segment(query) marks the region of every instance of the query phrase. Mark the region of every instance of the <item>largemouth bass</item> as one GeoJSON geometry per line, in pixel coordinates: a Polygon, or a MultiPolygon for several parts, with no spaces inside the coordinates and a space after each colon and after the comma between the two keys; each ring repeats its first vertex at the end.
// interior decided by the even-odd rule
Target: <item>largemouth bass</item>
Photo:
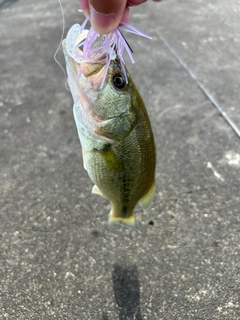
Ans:
{"type": "MultiPolygon", "coordinates": [[[[88,62],[77,58],[82,55],[82,51],[79,47],[79,43],[86,41],[88,30],[81,30],[75,35],[77,29],[75,24],[70,30],[67,37],[62,44],[66,65],[69,86],[74,102],[73,111],[79,137],[81,143],[84,166],[94,184],[92,192],[107,197],[111,204],[111,211],[109,217],[109,224],[120,223],[130,226],[134,225],[134,208],[139,201],[145,211],[150,207],[155,189],[155,174],[156,156],[154,139],[148,115],[143,101],[126,68],[124,69],[117,55],[108,61],[106,59],[106,51],[102,50],[94,60],[96,50],[92,50],[92,55],[88,62]],[[74,38],[74,44],[69,40],[74,38]]],[[[93,43],[94,49],[105,41],[100,34],[93,43]]]]}

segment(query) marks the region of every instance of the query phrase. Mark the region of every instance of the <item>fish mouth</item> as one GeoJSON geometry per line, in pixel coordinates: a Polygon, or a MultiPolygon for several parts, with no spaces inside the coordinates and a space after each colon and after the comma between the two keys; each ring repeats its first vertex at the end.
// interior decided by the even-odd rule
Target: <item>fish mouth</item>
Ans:
{"type": "Polygon", "coordinates": [[[107,44],[114,40],[115,35],[113,34],[106,39],[106,35],[101,35],[92,30],[92,27],[90,30],[84,29],[86,23],[84,23],[82,27],[78,24],[73,25],[68,32],[66,38],[62,43],[63,50],[67,66],[67,69],[69,69],[69,75],[75,79],[75,80],[79,80],[82,74],[83,75],[90,80],[88,81],[97,89],[102,89],[104,85],[107,78],[107,72],[111,61],[117,58],[116,50],[107,44]],[[101,80],[100,86],[99,83],[100,78],[101,80]],[[96,75],[96,79],[91,77],[95,77],[96,75]]]}
{"type": "MultiPolygon", "coordinates": [[[[88,38],[89,30],[83,29],[78,24],[74,24],[68,32],[66,37],[67,38],[63,40],[62,45],[65,59],[70,57],[73,61],[81,66],[81,71],[85,77],[88,77],[95,74],[99,72],[102,67],[106,64],[106,49],[100,48],[98,47],[99,43],[96,36],[93,42],[90,42],[88,38]]],[[[101,39],[102,39],[102,35],[98,35],[99,39],[101,39]]]]}
{"type": "MultiPolygon", "coordinates": [[[[65,38],[62,42],[62,46],[65,59],[66,63],[67,72],[68,76],[68,80],[69,80],[74,83],[79,85],[79,81],[82,75],[86,78],[87,78],[89,83],[96,88],[100,87],[102,83],[104,75],[106,76],[106,81],[107,77],[106,72],[105,73],[106,67],[106,62],[105,57],[95,61],[84,61],[80,62],[76,61],[73,56],[69,54],[69,50],[67,46],[67,42],[65,38]]],[[[80,54],[82,53],[81,49],[80,49],[76,47],[75,52],[76,52],[80,54]]]]}

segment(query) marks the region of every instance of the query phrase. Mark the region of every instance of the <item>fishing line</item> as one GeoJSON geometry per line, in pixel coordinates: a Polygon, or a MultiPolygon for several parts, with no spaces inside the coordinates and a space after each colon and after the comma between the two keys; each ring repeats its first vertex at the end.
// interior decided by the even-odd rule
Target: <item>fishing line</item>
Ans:
{"type": "Polygon", "coordinates": [[[70,91],[67,80],[67,76],[66,72],[64,68],[61,64],[57,59],[56,57],[61,47],[62,42],[64,37],[65,27],[65,19],[63,7],[61,1],[62,0],[58,0],[59,5],[61,10],[62,18],[62,32],[59,44],[54,54],[54,61],[56,62],[63,72],[65,77],[65,89],[69,91],[70,91]]]}
{"type": "Polygon", "coordinates": [[[203,92],[215,107],[228,124],[230,125],[233,130],[237,135],[240,139],[240,130],[236,124],[230,119],[217,102],[204,86],[202,84],[194,74],[183,61],[174,50],[167,41],[160,33],[157,29],[156,32],[160,39],[169,50],[172,54],[178,61],[181,65],[188,73],[191,77],[197,84],[203,92]]]}
{"type": "Polygon", "coordinates": [[[167,108],[162,111],[157,115],[157,119],[159,120],[167,113],[173,110],[178,109],[182,109],[195,110],[204,106],[211,103],[211,101],[203,101],[205,102],[200,102],[200,103],[191,107],[187,106],[177,105],[167,108]]]}
{"type": "Polygon", "coordinates": [[[122,36],[129,48],[132,53],[133,53],[133,51],[129,44],[124,36],[121,31],[120,32],[122,36]]]}

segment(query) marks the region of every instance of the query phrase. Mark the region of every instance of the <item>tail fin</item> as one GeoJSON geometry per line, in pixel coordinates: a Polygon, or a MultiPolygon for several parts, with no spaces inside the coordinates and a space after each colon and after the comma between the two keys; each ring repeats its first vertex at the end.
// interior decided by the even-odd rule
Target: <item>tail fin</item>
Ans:
{"type": "Polygon", "coordinates": [[[135,223],[135,218],[133,213],[128,217],[116,217],[112,211],[111,211],[109,216],[108,223],[111,225],[122,224],[128,227],[133,227],[135,223]]]}

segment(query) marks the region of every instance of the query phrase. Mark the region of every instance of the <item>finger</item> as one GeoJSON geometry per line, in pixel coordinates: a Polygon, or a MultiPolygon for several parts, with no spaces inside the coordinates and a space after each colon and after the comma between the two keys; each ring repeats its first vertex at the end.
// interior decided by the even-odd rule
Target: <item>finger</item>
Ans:
{"type": "Polygon", "coordinates": [[[130,19],[130,11],[128,6],[126,7],[125,7],[121,21],[126,22],[128,22],[130,19]]]}
{"type": "Polygon", "coordinates": [[[88,0],[78,0],[81,8],[86,17],[89,16],[90,12],[89,8],[89,4],[88,0]]]}
{"type": "Polygon", "coordinates": [[[100,0],[102,1],[96,0],[89,0],[90,14],[90,18],[93,28],[99,33],[108,33],[112,31],[117,28],[122,18],[127,19],[128,12],[129,8],[126,8],[126,4],[127,0],[100,0]]]}

